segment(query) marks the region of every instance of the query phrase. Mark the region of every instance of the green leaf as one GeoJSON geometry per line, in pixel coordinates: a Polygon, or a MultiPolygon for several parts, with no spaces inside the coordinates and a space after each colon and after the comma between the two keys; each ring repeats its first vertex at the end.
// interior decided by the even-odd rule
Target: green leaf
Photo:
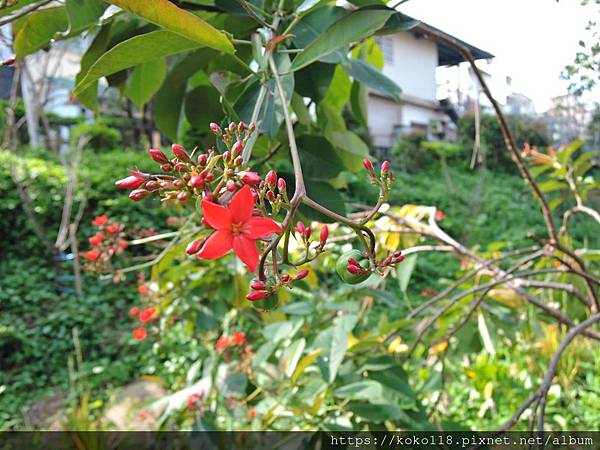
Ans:
{"type": "Polygon", "coordinates": [[[306,340],[304,338],[300,338],[292,343],[284,352],[281,359],[281,363],[285,373],[286,377],[292,377],[295,371],[306,344],[306,340]]]}
{"type": "MultiPolygon", "coordinates": [[[[318,202],[330,210],[342,215],[345,215],[346,210],[344,200],[339,191],[335,189],[327,183],[319,181],[306,180],[306,185],[308,196],[313,199],[317,199],[318,202]]],[[[324,223],[332,223],[334,220],[304,205],[302,205],[299,210],[307,219],[312,220],[320,221],[324,223]]]]}
{"type": "Polygon", "coordinates": [[[322,351],[319,349],[312,352],[301,359],[296,368],[291,378],[291,382],[295,383],[302,374],[307,367],[311,364],[318,358],[322,351]]]}
{"type": "Polygon", "coordinates": [[[362,84],[356,81],[352,83],[350,99],[351,108],[355,118],[362,126],[367,127],[368,125],[368,91],[366,87],[362,84]]]}
{"type": "Polygon", "coordinates": [[[206,62],[207,55],[215,54],[213,50],[207,49],[202,49],[187,55],[172,68],[162,86],[155,96],[153,103],[153,110],[155,122],[158,129],[168,136],[171,140],[176,141],[181,127],[184,99],[187,87],[187,81],[190,76],[201,68],[206,62]]]}
{"type": "MultiPolygon", "coordinates": [[[[110,25],[106,25],[101,28],[84,54],[81,59],[80,66],[80,70],[76,77],[75,82],[77,86],[84,77],[89,68],[105,51],[107,47],[111,29],[110,25]]],[[[97,111],[97,80],[77,96],[78,101],[92,110],[97,111]]]]}
{"type": "Polygon", "coordinates": [[[386,421],[393,421],[408,417],[401,409],[399,406],[385,403],[374,404],[362,402],[350,402],[347,407],[349,411],[365,420],[372,422],[379,423],[386,421]]]}
{"type": "Polygon", "coordinates": [[[145,105],[160,88],[166,76],[166,63],[164,59],[160,59],[152,62],[142,64],[136,67],[128,80],[124,93],[135,105],[140,112],[145,105]]]}
{"type": "Polygon", "coordinates": [[[319,101],[326,95],[333,78],[336,65],[317,62],[294,73],[296,87],[296,91],[303,97],[309,97],[315,101],[319,101]]]}
{"type": "Polygon", "coordinates": [[[355,172],[361,169],[363,159],[368,157],[369,153],[367,145],[354,133],[345,129],[344,131],[335,131],[327,134],[327,139],[339,150],[338,154],[348,169],[355,172]]]}
{"type": "Polygon", "coordinates": [[[406,293],[408,285],[415,267],[418,258],[418,254],[414,253],[416,254],[411,254],[406,257],[402,264],[398,265],[396,272],[397,278],[398,276],[398,281],[401,292],[406,293]]]}
{"type": "Polygon", "coordinates": [[[383,388],[381,384],[375,381],[369,380],[357,382],[340,387],[333,392],[333,395],[340,398],[354,400],[360,400],[373,401],[377,399],[382,400],[383,392],[383,388]]]}
{"type": "Polygon", "coordinates": [[[391,11],[371,10],[359,10],[344,17],[335,23],[318,37],[307,47],[302,52],[297,55],[292,64],[292,70],[298,70],[331,53],[351,43],[366,38],[386,23],[391,14],[391,11]]]}
{"type": "Polygon", "coordinates": [[[300,15],[308,11],[318,4],[321,0],[305,0],[297,7],[295,12],[300,15]]]}
{"type": "Polygon", "coordinates": [[[395,12],[387,21],[385,24],[377,33],[379,35],[396,33],[400,31],[406,31],[411,29],[420,24],[420,21],[414,19],[399,12],[395,12]]]}
{"type": "Polygon", "coordinates": [[[297,141],[301,158],[303,171],[305,177],[315,180],[327,180],[331,178],[335,178],[340,172],[343,165],[342,161],[331,144],[324,138],[320,136],[315,136],[305,135],[298,138],[297,141]]]}
{"type": "Polygon", "coordinates": [[[195,128],[204,129],[208,130],[208,124],[213,121],[220,122],[224,115],[220,100],[220,94],[216,89],[210,86],[199,86],[188,93],[185,98],[185,113],[188,120],[195,128]]]}
{"type": "Polygon", "coordinates": [[[539,187],[542,192],[551,192],[559,190],[567,189],[567,185],[564,181],[553,179],[551,179],[539,184],[539,187]]]}
{"type": "Polygon", "coordinates": [[[312,121],[310,113],[307,107],[304,102],[303,98],[294,91],[291,102],[291,106],[299,121],[303,125],[308,126],[312,121]]]}
{"type": "Polygon", "coordinates": [[[566,146],[557,153],[557,159],[562,165],[566,165],[569,160],[573,154],[577,151],[583,147],[584,141],[582,140],[575,140],[566,146]]]}
{"type": "Polygon", "coordinates": [[[103,13],[106,8],[106,4],[101,0],[66,0],[65,6],[69,21],[69,29],[63,33],[63,37],[68,37],[73,36],[95,24],[103,13]]]}
{"type": "Polygon", "coordinates": [[[184,38],[208,47],[231,54],[235,52],[233,45],[227,36],[222,32],[217,30],[208,23],[199,17],[185,10],[178,7],[168,0],[155,0],[151,1],[143,0],[107,0],[108,2],[143,18],[150,22],[162,27],[184,38]]]}
{"type": "Polygon", "coordinates": [[[83,79],[76,87],[74,92],[76,96],[101,78],[131,67],[163,58],[170,55],[197,48],[198,44],[169,31],[160,30],[133,37],[115,46],[101,56],[90,68],[83,79]]]}
{"type": "Polygon", "coordinates": [[[351,59],[342,65],[344,68],[351,77],[380,93],[388,96],[399,102],[400,100],[401,88],[392,80],[385,75],[379,70],[367,62],[362,60],[355,59],[351,59]]]}
{"type": "Polygon", "coordinates": [[[22,59],[26,56],[35,52],[48,45],[56,33],[60,32],[66,29],[68,25],[68,21],[65,8],[61,7],[57,7],[38,10],[29,14],[19,21],[18,30],[13,45],[17,59],[22,59]]]}
{"type": "Polygon", "coordinates": [[[215,384],[220,395],[224,398],[241,398],[244,394],[248,380],[246,376],[241,373],[234,370],[234,364],[221,363],[218,368],[215,383],[215,384]]]}
{"type": "Polygon", "coordinates": [[[331,344],[329,352],[329,359],[328,363],[329,373],[329,383],[333,382],[337,376],[337,372],[344,358],[348,344],[348,332],[341,326],[337,326],[333,328],[331,344]]]}

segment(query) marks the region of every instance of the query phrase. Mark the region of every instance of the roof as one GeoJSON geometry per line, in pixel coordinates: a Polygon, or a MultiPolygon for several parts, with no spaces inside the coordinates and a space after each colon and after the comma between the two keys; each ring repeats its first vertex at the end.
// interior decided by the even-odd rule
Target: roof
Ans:
{"type": "MultiPolygon", "coordinates": [[[[418,31],[423,30],[430,30],[436,32],[454,40],[468,49],[475,60],[482,59],[489,59],[494,58],[494,55],[486,51],[482,50],[439,29],[423,22],[420,22],[410,30],[410,31],[417,35],[423,35],[418,31]]],[[[455,49],[444,43],[436,42],[438,49],[438,66],[449,66],[458,64],[467,60],[455,49]]]]}

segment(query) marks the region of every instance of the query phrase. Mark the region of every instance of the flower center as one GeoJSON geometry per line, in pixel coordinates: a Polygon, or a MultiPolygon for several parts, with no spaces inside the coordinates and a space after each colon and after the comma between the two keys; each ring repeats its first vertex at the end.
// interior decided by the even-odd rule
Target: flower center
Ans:
{"type": "Polygon", "coordinates": [[[233,223],[232,226],[232,234],[235,235],[241,234],[243,231],[243,223],[233,223]]]}

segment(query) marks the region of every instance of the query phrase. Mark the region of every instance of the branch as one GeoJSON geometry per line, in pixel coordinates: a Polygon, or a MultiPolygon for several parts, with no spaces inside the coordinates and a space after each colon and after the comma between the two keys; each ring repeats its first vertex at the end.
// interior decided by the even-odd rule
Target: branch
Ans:
{"type": "Polygon", "coordinates": [[[29,6],[22,9],[18,10],[12,15],[10,15],[0,20],[0,27],[9,23],[13,22],[13,21],[30,13],[47,4],[51,3],[54,0],[43,0],[33,4],[29,6]]]}

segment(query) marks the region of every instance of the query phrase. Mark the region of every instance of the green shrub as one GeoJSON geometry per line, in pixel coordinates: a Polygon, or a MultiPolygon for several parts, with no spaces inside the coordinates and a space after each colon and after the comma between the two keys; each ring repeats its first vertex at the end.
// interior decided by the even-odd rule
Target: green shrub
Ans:
{"type": "Polygon", "coordinates": [[[118,129],[112,128],[102,123],[95,122],[93,123],[86,123],[75,126],[72,130],[72,139],[74,143],[77,143],[80,138],[83,137],[89,139],[86,146],[92,149],[98,151],[110,149],[115,149],[119,147],[122,141],[122,137],[121,133],[118,129]]]}

